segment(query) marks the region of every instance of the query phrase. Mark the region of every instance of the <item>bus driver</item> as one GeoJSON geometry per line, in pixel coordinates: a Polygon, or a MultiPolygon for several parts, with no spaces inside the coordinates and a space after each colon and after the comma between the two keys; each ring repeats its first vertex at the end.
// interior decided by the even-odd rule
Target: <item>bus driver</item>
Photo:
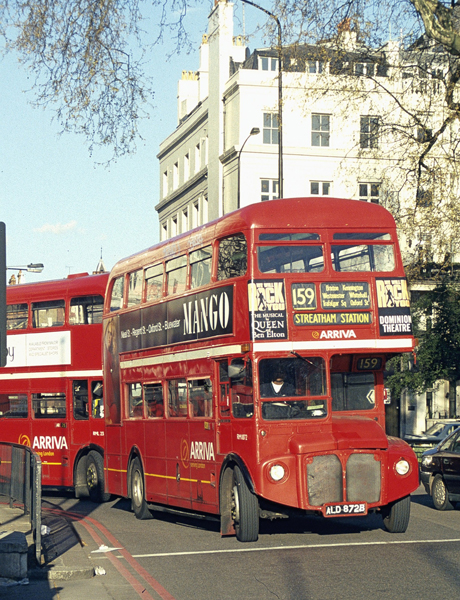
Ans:
{"type": "Polygon", "coordinates": [[[261,384],[260,389],[260,394],[262,398],[270,398],[292,396],[296,396],[296,391],[293,385],[285,380],[285,375],[282,369],[278,368],[274,372],[273,376],[270,382],[261,384]]]}

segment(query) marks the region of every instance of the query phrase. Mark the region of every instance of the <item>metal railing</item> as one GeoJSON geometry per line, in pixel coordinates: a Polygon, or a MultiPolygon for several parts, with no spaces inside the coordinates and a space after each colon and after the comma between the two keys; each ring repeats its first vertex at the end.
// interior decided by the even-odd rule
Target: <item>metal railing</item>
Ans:
{"type": "Polygon", "coordinates": [[[23,509],[25,515],[29,515],[35,546],[36,561],[40,564],[41,554],[41,471],[42,467],[40,457],[28,447],[12,443],[0,442],[0,496],[8,498],[10,508],[19,507],[23,509]]]}

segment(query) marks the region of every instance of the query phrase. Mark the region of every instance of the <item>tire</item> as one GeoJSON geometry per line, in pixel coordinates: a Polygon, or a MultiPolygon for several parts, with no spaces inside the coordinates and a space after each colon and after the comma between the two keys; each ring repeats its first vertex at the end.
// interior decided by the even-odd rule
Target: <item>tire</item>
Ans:
{"type": "Polygon", "coordinates": [[[384,525],[386,530],[391,533],[404,533],[407,529],[410,517],[410,505],[411,501],[409,495],[394,502],[388,506],[383,517],[384,525]]]}
{"type": "Polygon", "coordinates": [[[232,503],[232,515],[237,539],[242,542],[250,542],[257,541],[259,530],[259,507],[257,497],[250,491],[242,473],[239,467],[235,466],[233,472],[232,503]]]}
{"type": "Polygon", "coordinates": [[[131,488],[131,507],[137,519],[144,520],[153,518],[145,500],[144,483],[144,476],[141,464],[138,458],[135,458],[132,464],[131,471],[130,490],[131,488]]]}
{"type": "Polygon", "coordinates": [[[452,510],[454,505],[449,501],[448,492],[445,483],[441,475],[439,474],[434,477],[431,489],[431,494],[435,508],[438,510],[443,511],[452,510]]]}
{"type": "Polygon", "coordinates": [[[94,502],[98,503],[107,502],[110,498],[110,494],[105,492],[104,471],[103,458],[97,451],[90,451],[87,456],[86,461],[86,481],[89,498],[94,502]]]}

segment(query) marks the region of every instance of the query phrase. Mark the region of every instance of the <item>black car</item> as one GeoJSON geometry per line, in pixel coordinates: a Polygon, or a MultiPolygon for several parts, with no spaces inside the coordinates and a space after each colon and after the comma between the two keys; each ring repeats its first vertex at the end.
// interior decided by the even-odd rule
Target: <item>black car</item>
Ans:
{"type": "Polygon", "coordinates": [[[450,510],[456,502],[460,502],[460,429],[459,428],[434,448],[428,450],[423,453],[420,468],[420,479],[427,493],[432,496],[435,508],[439,510],[450,510]]]}
{"type": "Polygon", "coordinates": [[[460,427],[460,422],[451,422],[447,423],[443,422],[436,422],[427,431],[419,435],[413,434],[407,434],[404,439],[409,445],[414,446],[438,444],[454,431],[460,427]]]}

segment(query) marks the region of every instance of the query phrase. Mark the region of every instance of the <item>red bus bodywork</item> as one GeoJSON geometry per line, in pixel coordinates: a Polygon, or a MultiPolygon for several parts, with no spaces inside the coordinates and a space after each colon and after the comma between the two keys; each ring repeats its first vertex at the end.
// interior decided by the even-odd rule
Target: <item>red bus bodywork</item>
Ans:
{"type": "Polygon", "coordinates": [[[222,535],[236,534],[242,542],[257,539],[259,517],[277,518],[296,510],[332,517],[381,512],[388,531],[404,531],[409,521],[410,493],[418,487],[418,467],[414,452],[401,440],[385,436],[385,395],[383,375],[386,360],[395,354],[414,350],[407,288],[393,216],[381,206],[357,201],[325,198],[296,198],[255,204],[119,262],[111,272],[104,312],[105,351],[104,366],[106,414],[106,475],[109,492],[130,497],[137,518],[148,517],[147,503],[220,515],[222,535]],[[269,384],[278,367],[292,383],[281,399],[269,384]]]}
{"type": "Polygon", "coordinates": [[[40,455],[42,462],[42,482],[44,486],[75,488],[77,497],[89,495],[92,499],[101,500],[104,495],[103,469],[104,435],[101,344],[102,328],[102,309],[108,277],[107,273],[92,275],[84,274],[70,275],[62,280],[7,286],[7,340],[8,352],[7,365],[0,369],[0,439],[29,446],[40,455]]]}

